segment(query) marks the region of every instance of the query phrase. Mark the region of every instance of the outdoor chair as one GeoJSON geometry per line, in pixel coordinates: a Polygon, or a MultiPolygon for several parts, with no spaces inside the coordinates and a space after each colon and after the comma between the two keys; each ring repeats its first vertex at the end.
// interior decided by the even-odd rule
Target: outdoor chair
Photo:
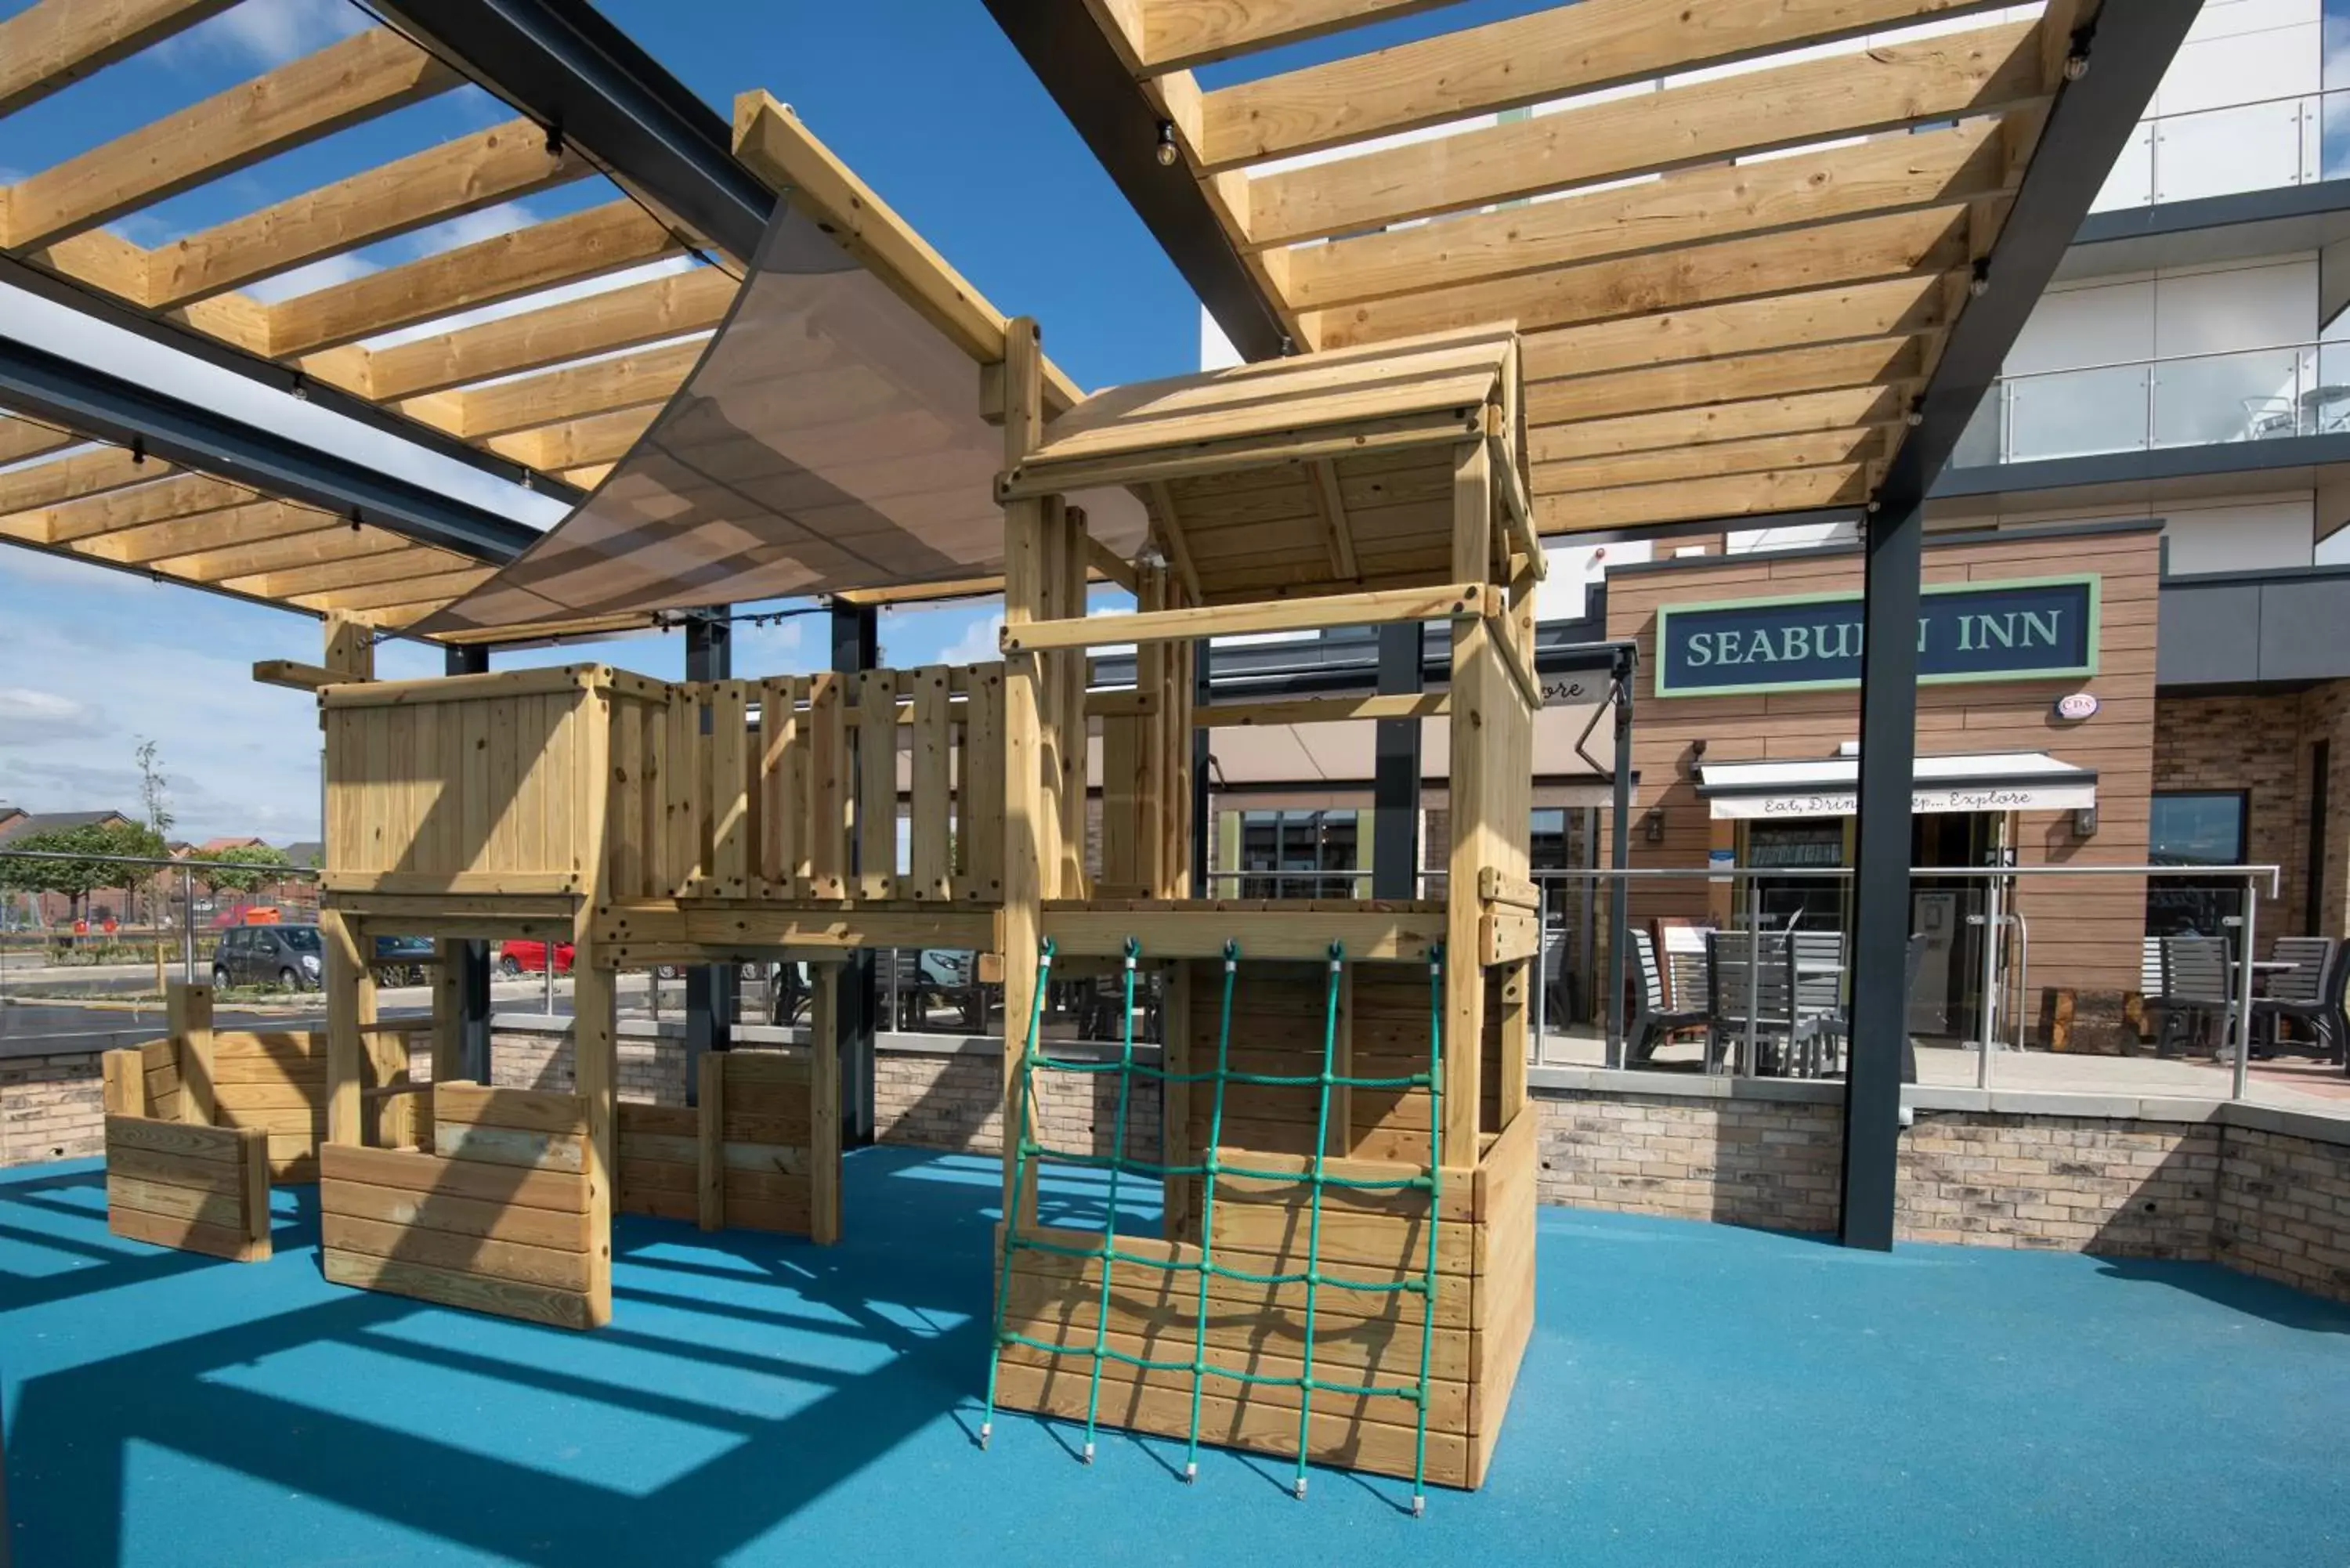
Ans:
{"type": "Polygon", "coordinates": [[[1845,941],[1841,932],[1831,930],[1795,930],[1788,936],[1789,990],[1793,1000],[1792,1058],[1794,1071],[1805,1077],[1825,1077],[1840,1069],[1843,1046],[1849,1031],[1844,999],[1845,941]]]}
{"type": "Polygon", "coordinates": [[[2296,966],[2273,977],[2265,994],[2255,998],[2251,1006],[2256,1039],[2264,1032],[2271,1047],[2275,1045],[2282,1019],[2297,1019],[2310,1026],[2322,1054],[2343,1059],[2350,1033],[2344,1014],[2345,981],[2350,979],[2350,965],[2342,942],[2324,937],[2280,938],[2272,948],[2272,957],[2296,966]]]}
{"type": "Polygon", "coordinates": [[[1631,933],[1641,1008],[1633,1023],[1627,1065],[1638,1066],[1650,1061],[1659,1045],[1677,1031],[1705,1023],[1704,1012],[1679,1010],[1669,992],[1658,957],[1652,934],[1637,929],[1631,933]]]}
{"type": "Polygon", "coordinates": [[[1741,1050],[1751,1028],[1757,1044],[1752,1071],[1774,1075],[1783,1073],[1794,1032],[1792,948],[1787,932],[1717,931],[1708,933],[1708,962],[1711,993],[1708,1009],[1708,1071],[1719,1071],[1732,1053],[1741,1050]]]}
{"type": "Polygon", "coordinates": [[[2191,1035],[2198,1044],[2210,1043],[2214,1023],[2224,1018],[2231,1002],[2227,941],[2220,938],[2198,936],[2178,936],[2161,939],[2161,992],[2148,1000],[2149,1006],[2159,1008],[2164,1015],[2158,1032],[2157,1055],[2172,1055],[2174,1044],[2191,1035]]]}

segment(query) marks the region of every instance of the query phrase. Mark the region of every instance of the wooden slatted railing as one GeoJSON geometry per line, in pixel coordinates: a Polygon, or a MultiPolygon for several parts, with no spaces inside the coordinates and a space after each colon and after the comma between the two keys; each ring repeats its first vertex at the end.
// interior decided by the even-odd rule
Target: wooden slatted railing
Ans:
{"type": "Polygon", "coordinates": [[[616,704],[608,883],[621,897],[993,902],[1003,878],[1003,698],[1002,665],[989,664],[671,684],[659,702],[616,704]]]}

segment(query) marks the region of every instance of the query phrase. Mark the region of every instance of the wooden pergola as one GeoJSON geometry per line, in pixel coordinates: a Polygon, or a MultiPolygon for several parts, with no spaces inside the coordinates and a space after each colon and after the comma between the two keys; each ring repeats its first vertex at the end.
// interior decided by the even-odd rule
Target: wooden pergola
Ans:
{"type": "Polygon", "coordinates": [[[1954,0],[1587,0],[1207,88],[1198,70],[1246,71],[1254,55],[1434,9],[1426,0],[1147,0],[1037,5],[998,0],[996,14],[1186,269],[1245,358],[1368,344],[1487,322],[1513,322],[1523,336],[1534,510],[1544,535],[1586,534],[1866,504],[1902,447],[1955,325],[1985,282],[2058,88],[2082,65],[2100,0],[2054,0],[2043,9],[1954,0]],[[1105,52],[1048,34],[1097,26],[1105,52]],[[1172,167],[1154,182],[1148,117],[1172,167]],[[1108,68],[1129,80],[1120,104],[1108,68]]]}

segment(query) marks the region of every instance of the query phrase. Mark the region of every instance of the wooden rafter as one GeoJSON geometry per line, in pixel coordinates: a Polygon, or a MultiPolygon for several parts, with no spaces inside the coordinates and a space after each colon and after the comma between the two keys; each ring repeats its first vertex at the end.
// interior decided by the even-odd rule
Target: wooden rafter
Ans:
{"type": "Polygon", "coordinates": [[[588,464],[614,462],[625,453],[658,415],[658,407],[639,407],[599,414],[536,429],[524,430],[494,438],[487,443],[491,449],[540,470],[562,470],[588,464]]]}
{"type": "Polygon", "coordinates": [[[1330,562],[1334,576],[1342,580],[1355,580],[1361,576],[1350,522],[1334,462],[1326,458],[1309,463],[1308,473],[1317,508],[1329,533],[1330,562]]]}
{"type": "Polygon", "coordinates": [[[137,484],[172,473],[172,466],[156,460],[140,461],[130,452],[116,447],[70,452],[54,460],[0,472],[0,516],[32,510],[137,484]]]}
{"type": "Polygon", "coordinates": [[[491,575],[492,568],[476,566],[422,576],[403,576],[390,583],[290,596],[291,601],[316,611],[377,611],[428,601],[444,603],[478,585],[491,575]]]}
{"type": "Polygon", "coordinates": [[[273,500],[254,500],[249,497],[240,505],[73,541],[76,553],[120,566],[145,566],[202,552],[244,547],[292,535],[336,528],[338,520],[315,510],[273,500]]]}
{"type": "Polygon", "coordinates": [[[455,400],[456,418],[446,429],[473,441],[537,426],[664,402],[682,382],[709,346],[705,336],[682,342],[665,344],[589,363],[442,395],[455,400]]]}
{"type": "Polygon", "coordinates": [[[306,562],[290,558],[283,566],[265,566],[238,576],[220,579],[223,586],[266,597],[285,598],[335,590],[369,587],[390,583],[411,583],[474,566],[447,553],[424,548],[394,535],[351,536],[348,535],[339,554],[321,545],[317,558],[306,562]]]}
{"type": "Polygon", "coordinates": [[[1526,402],[1530,429],[1576,421],[1599,420],[1852,388],[1902,390],[1922,379],[1926,369],[1922,337],[1905,335],[1673,363],[1528,386],[1526,402]]]}
{"type": "Polygon", "coordinates": [[[1996,112],[2032,103],[2045,93],[2035,24],[2008,24],[1623,98],[1264,176],[1252,182],[1244,240],[1254,246],[1287,244],[1596,182],[1961,116],[1996,112]]]}
{"type": "Polygon", "coordinates": [[[735,279],[715,267],[706,267],[619,287],[374,351],[341,350],[305,358],[306,367],[356,352],[349,372],[365,393],[386,402],[561,364],[566,361],[710,328],[723,317],[739,291],[735,279]]]}
{"type": "Polygon", "coordinates": [[[1609,419],[1534,426],[1529,431],[1528,457],[1533,465],[1760,438],[1890,427],[1903,423],[1908,402],[1898,388],[1872,383],[1835,390],[1764,398],[1609,419]]]}
{"type": "Polygon", "coordinates": [[[13,113],[65,87],[226,9],[235,0],[42,0],[0,23],[0,116],[13,113]]]}
{"type": "Polygon", "coordinates": [[[1695,519],[1755,517],[1769,514],[1859,505],[1866,501],[1879,464],[1857,464],[1695,479],[1677,483],[1538,495],[1535,502],[1538,527],[1544,535],[1648,525],[1695,519]]]}
{"type": "Polygon", "coordinates": [[[0,464],[11,464],[77,443],[79,439],[54,427],[0,414],[0,464]]]}
{"type": "Polygon", "coordinates": [[[18,537],[59,544],[224,509],[251,501],[252,493],[243,487],[199,474],[178,473],[130,488],[116,489],[0,518],[0,527],[18,537]]]}
{"type": "Polygon", "coordinates": [[[1199,163],[1211,170],[1308,152],[1674,73],[1717,66],[1961,12],[1992,9],[2001,0],[1586,0],[1264,78],[1207,93],[1201,104],[1199,163]]]}
{"type": "Polygon", "coordinates": [[[387,163],[160,246],[149,255],[144,304],[160,308],[181,305],[307,264],[580,178],[593,171],[569,149],[550,151],[545,131],[527,120],[514,120],[387,163]]]}
{"type": "Polygon", "coordinates": [[[456,73],[387,29],[370,29],[128,133],[79,156],[26,177],[8,189],[5,248],[17,252],[94,229],[116,217],[234,172],[292,146],[461,85],[456,73]]]}
{"type": "Polygon", "coordinates": [[[1568,492],[1615,489],[1696,479],[1843,465],[1866,462],[1884,456],[1884,427],[1849,428],[1705,443],[1680,449],[1665,449],[1534,464],[1531,472],[1536,491],[1555,496],[1568,492]]]}

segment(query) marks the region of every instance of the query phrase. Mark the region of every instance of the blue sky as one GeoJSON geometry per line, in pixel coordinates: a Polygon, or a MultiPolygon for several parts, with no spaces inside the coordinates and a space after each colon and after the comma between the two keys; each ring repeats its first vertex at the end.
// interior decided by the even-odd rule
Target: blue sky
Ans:
{"type": "MultiPolygon", "coordinates": [[[[605,14],[723,112],[737,92],[761,87],[784,99],[1004,311],[1041,317],[1049,353],[1086,387],[1193,369],[1200,353],[1197,302],[977,0],[872,0],[848,7],[727,0],[606,0],[605,14]]],[[[182,836],[255,832],[279,841],[317,836],[317,727],[308,698],[250,682],[253,659],[317,657],[315,621],[25,551],[0,549],[0,800],[40,810],[137,806],[133,750],[142,736],[159,742],[182,836]]],[[[247,0],[221,17],[0,122],[0,183],[45,167],[367,25],[348,0],[247,0]]],[[[357,170],[512,118],[504,105],[468,88],[350,130],[135,215],[117,228],[150,246],[357,170]]],[[[993,605],[885,610],[883,657],[899,665],[993,657],[993,605]]],[[[361,252],[360,264],[383,265],[611,199],[608,186],[585,182],[361,252]]],[[[735,668],[747,674],[821,668],[828,650],[823,619],[739,630],[735,668]]],[[[502,657],[501,665],[601,659],[671,679],[682,675],[682,640],[673,633],[502,657]]],[[[438,651],[395,641],[380,649],[380,672],[393,678],[438,672],[438,651]]],[[[281,294],[337,282],[348,267],[278,281],[281,294]]],[[[0,0],[0,17],[26,8],[26,0],[0,0]]]]}

